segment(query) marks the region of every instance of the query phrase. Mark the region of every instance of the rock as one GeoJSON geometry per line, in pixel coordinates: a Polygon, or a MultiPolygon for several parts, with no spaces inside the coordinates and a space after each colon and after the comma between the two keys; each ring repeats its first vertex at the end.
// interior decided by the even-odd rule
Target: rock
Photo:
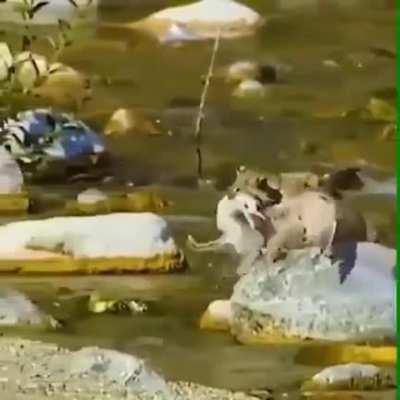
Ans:
{"type": "Polygon", "coordinates": [[[388,102],[384,100],[377,98],[371,98],[366,108],[371,114],[372,118],[388,122],[396,122],[396,110],[394,106],[388,102]]]}
{"type": "Polygon", "coordinates": [[[10,154],[4,147],[0,147],[0,195],[7,194],[13,194],[22,192],[22,187],[24,182],[22,173],[17,163],[10,154]]]}
{"type": "Polygon", "coordinates": [[[4,42],[0,42],[0,82],[1,82],[8,79],[10,75],[10,69],[13,64],[13,58],[9,48],[8,44],[4,42]]]}
{"type": "MultiPolygon", "coordinates": [[[[108,196],[100,201],[99,193],[94,192],[89,188],[90,192],[86,191],[80,194],[79,196],[83,195],[83,201],[78,199],[77,201],[67,202],[65,209],[67,215],[92,215],[109,213],[114,212],[159,212],[172,205],[173,203],[161,197],[156,193],[148,191],[144,191],[140,190],[130,193],[112,194],[108,196]]],[[[104,192],[102,195],[105,196],[104,192]]]]}
{"type": "Polygon", "coordinates": [[[216,331],[229,331],[230,329],[231,318],[232,316],[231,304],[229,300],[218,300],[211,302],[200,321],[200,328],[202,329],[216,331]]]}
{"type": "Polygon", "coordinates": [[[183,257],[170,233],[166,221],[157,215],[149,213],[121,213],[88,217],[59,217],[42,220],[23,221],[11,223],[0,227],[0,270],[12,271],[18,266],[22,272],[47,272],[51,273],[70,272],[86,273],[91,272],[129,271],[167,271],[184,268],[185,264],[183,257]]]}
{"type": "Polygon", "coordinates": [[[53,344],[24,340],[13,337],[0,338],[0,363],[2,367],[0,393],[1,399],[41,400],[45,397],[51,397],[58,400],[84,399],[109,400],[173,400],[257,400],[258,397],[239,392],[235,393],[227,390],[210,388],[189,382],[167,382],[141,359],[134,355],[93,347],[86,348],[73,352],[53,344]]]}
{"type": "Polygon", "coordinates": [[[311,378],[311,380],[305,382],[302,387],[302,391],[341,390],[374,390],[391,389],[395,387],[394,381],[392,376],[375,365],[351,363],[349,364],[337,365],[326,368],[311,378]]]}
{"type": "Polygon", "coordinates": [[[54,63],[48,68],[48,73],[43,81],[40,85],[32,90],[33,95],[51,102],[51,103],[72,108],[80,108],[85,101],[91,97],[91,87],[90,82],[86,77],[86,76],[69,66],[59,63],[54,63]]]}
{"type": "Polygon", "coordinates": [[[85,205],[91,205],[96,204],[100,202],[106,202],[108,198],[108,196],[99,190],[95,188],[90,188],[78,194],[77,198],[77,202],[80,204],[85,205]]]}
{"type": "Polygon", "coordinates": [[[248,61],[239,61],[230,65],[227,70],[226,75],[227,80],[233,82],[241,82],[248,79],[253,79],[251,80],[257,79],[258,70],[259,66],[256,62],[248,61]]]}
{"type": "Polygon", "coordinates": [[[89,297],[88,308],[89,311],[95,314],[99,314],[108,312],[111,313],[118,313],[141,314],[147,311],[148,308],[147,305],[139,300],[131,299],[108,299],[102,298],[98,293],[94,293],[89,297]]]}
{"type": "Polygon", "coordinates": [[[45,314],[24,295],[23,294],[13,290],[0,290],[0,326],[27,326],[27,325],[43,327],[51,327],[55,328],[57,326],[57,322],[52,318],[45,314]]]}
{"type": "Polygon", "coordinates": [[[134,133],[141,132],[148,135],[158,135],[162,133],[157,126],[148,118],[144,114],[137,110],[121,109],[123,108],[117,110],[113,113],[104,130],[105,135],[123,135],[129,133],[134,133]]]}
{"type": "Polygon", "coordinates": [[[195,40],[213,38],[220,32],[221,37],[226,38],[236,37],[248,35],[253,33],[264,23],[264,19],[256,12],[249,8],[233,0],[203,0],[187,5],[168,8],[155,13],[137,22],[129,25],[131,28],[138,29],[148,32],[157,37],[160,41],[164,41],[167,37],[170,42],[175,35],[177,40],[195,40]]]}
{"type": "Polygon", "coordinates": [[[379,135],[379,139],[383,141],[392,141],[392,142],[396,140],[396,133],[397,129],[396,124],[392,123],[389,123],[383,128],[379,135]]]}
{"type": "Polygon", "coordinates": [[[272,83],[276,83],[278,79],[278,68],[272,65],[264,64],[266,65],[261,65],[255,62],[249,61],[240,61],[232,64],[228,67],[225,74],[228,81],[233,82],[240,82],[250,80],[255,80],[261,83],[265,84],[272,83]]]}
{"type": "Polygon", "coordinates": [[[4,214],[11,215],[24,213],[28,210],[29,204],[29,199],[27,195],[23,190],[24,179],[19,166],[6,149],[0,146],[0,214],[4,214]]]}
{"type": "Polygon", "coordinates": [[[255,264],[252,270],[237,283],[231,300],[233,309],[232,330],[235,336],[242,341],[259,341],[266,344],[272,338],[280,338],[296,340],[313,339],[330,340],[340,342],[354,341],[363,343],[372,340],[376,343],[395,339],[395,283],[394,268],[396,260],[396,251],[378,244],[365,242],[354,245],[347,244],[333,250],[333,261],[324,255],[316,248],[290,251],[285,259],[269,265],[262,259],[255,264]]]}
{"type": "Polygon", "coordinates": [[[147,368],[143,360],[127,354],[112,350],[101,349],[96,347],[88,347],[72,353],[69,353],[57,360],[57,368],[64,368],[65,373],[73,378],[75,376],[87,376],[101,381],[115,384],[121,387],[125,387],[134,392],[140,393],[145,392],[151,394],[167,395],[169,391],[167,384],[161,377],[153,371],[147,368]]]}
{"type": "Polygon", "coordinates": [[[32,90],[38,83],[41,79],[45,77],[48,71],[48,63],[46,57],[27,51],[17,54],[14,59],[15,73],[16,80],[21,88],[26,92],[32,90]]]}
{"type": "Polygon", "coordinates": [[[233,92],[233,96],[240,98],[251,98],[255,97],[255,98],[264,96],[266,92],[265,88],[259,81],[251,79],[248,79],[243,81],[237,86],[233,92]]]}
{"type": "Polygon", "coordinates": [[[32,20],[26,20],[22,18],[18,8],[23,5],[24,1],[22,0],[9,0],[5,2],[0,2],[0,21],[10,24],[19,24],[24,25],[28,24],[41,25],[57,25],[59,19],[81,24],[92,22],[97,17],[97,10],[98,0],[89,1],[87,0],[74,0],[74,3],[78,6],[78,10],[71,2],[63,0],[52,0],[38,11],[32,20]]]}

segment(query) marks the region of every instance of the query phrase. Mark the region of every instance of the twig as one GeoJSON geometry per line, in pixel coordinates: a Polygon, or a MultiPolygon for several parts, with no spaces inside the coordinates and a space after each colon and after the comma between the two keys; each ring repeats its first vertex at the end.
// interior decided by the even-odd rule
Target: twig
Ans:
{"type": "Polygon", "coordinates": [[[219,30],[215,39],[214,44],[213,50],[212,54],[202,93],[197,116],[196,120],[194,137],[195,137],[196,148],[197,162],[197,168],[198,178],[201,179],[203,178],[203,167],[201,147],[201,138],[202,124],[205,117],[204,110],[206,102],[209,87],[212,79],[216,56],[219,48],[221,34],[221,30],[219,30]]]}

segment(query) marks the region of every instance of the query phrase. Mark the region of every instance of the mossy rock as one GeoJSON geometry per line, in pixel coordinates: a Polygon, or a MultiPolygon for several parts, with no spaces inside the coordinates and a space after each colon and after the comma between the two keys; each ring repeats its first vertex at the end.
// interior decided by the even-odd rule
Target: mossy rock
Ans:
{"type": "Polygon", "coordinates": [[[140,191],[121,195],[116,195],[110,196],[107,200],[103,200],[95,203],[81,203],[77,201],[71,201],[66,204],[65,210],[68,215],[89,215],[106,214],[114,212],[160,212],[172,204],[170,201],[164,199],[152,192],[140,191]]]}
{"type": "Polygon", "coordinates": [[[5,215],[15,215],[24,214],[28,212],[29,204],[29,199],[27,193],[23,192],[22,193],[10,194],[0,194],[0,214],[5,215]]]}
{"type": "MultiPolygon", "coordinates": [[[[37,275],[88,274],[107,274],[130,273],[141,273],[145,272],[160,273],[183,271],[187,266],[183,253],[157,255],[150,258],[128,257],[96,258],[82,258],[78,259],[68,256],[49,252],[47,258],[46,255],[36,258],[12,258],[0,259],[0,273],[17,273],[27,275],[33,274],[37,275]]],[[[36,252],[32,250],[32,255],[36,252]]]]}

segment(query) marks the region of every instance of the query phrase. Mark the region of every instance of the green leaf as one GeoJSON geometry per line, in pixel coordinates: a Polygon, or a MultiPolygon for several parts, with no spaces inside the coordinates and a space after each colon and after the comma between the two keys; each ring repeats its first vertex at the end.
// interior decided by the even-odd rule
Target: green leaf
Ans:
{"type": "Polygon", "coordinates": [[[30,13],[32,16],[32,17],[39,11],[44,7],[49,4],[49,1],[41,1],[35,5],[30,9],[30,13]]]}
{"type": "Polygon", "coordinates": [[[68,0],[75,8],[79,8],[78,5],[75,0],[68,0]]]}

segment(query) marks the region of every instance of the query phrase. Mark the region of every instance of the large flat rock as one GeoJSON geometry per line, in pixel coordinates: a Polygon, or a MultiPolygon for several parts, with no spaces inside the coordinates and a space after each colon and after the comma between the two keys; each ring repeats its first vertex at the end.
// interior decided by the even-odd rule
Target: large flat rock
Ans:
{"type": "Polygon", "coordinates": [[[267,265],[264,259],[260,260],[249,273],[238,282],[231,299],[233,312],[231,331],[240,340],[250,342],[267,342],[277,338],[292,340],[314,339],[340,342],[373,343],[395,342],[395,283],[394,269],[396,258],[395,250],[373,243],[364,242],[335,249],[334,261],[320,253],[318,249],[293,250],[288,254],[287,258],[272,265],[267,265]]]}
{"type": "Polygon", "coordinates": [[[167,223],[163,218],[151,213],[121,213],[88,217],[59,217],[42,220],[23,221],[11,223],[0,227],[0,272],[47,273],[87,273],[108,272],[169,271],[183,268],[185,264],[183,256],[170,233],[167,223]]]}

